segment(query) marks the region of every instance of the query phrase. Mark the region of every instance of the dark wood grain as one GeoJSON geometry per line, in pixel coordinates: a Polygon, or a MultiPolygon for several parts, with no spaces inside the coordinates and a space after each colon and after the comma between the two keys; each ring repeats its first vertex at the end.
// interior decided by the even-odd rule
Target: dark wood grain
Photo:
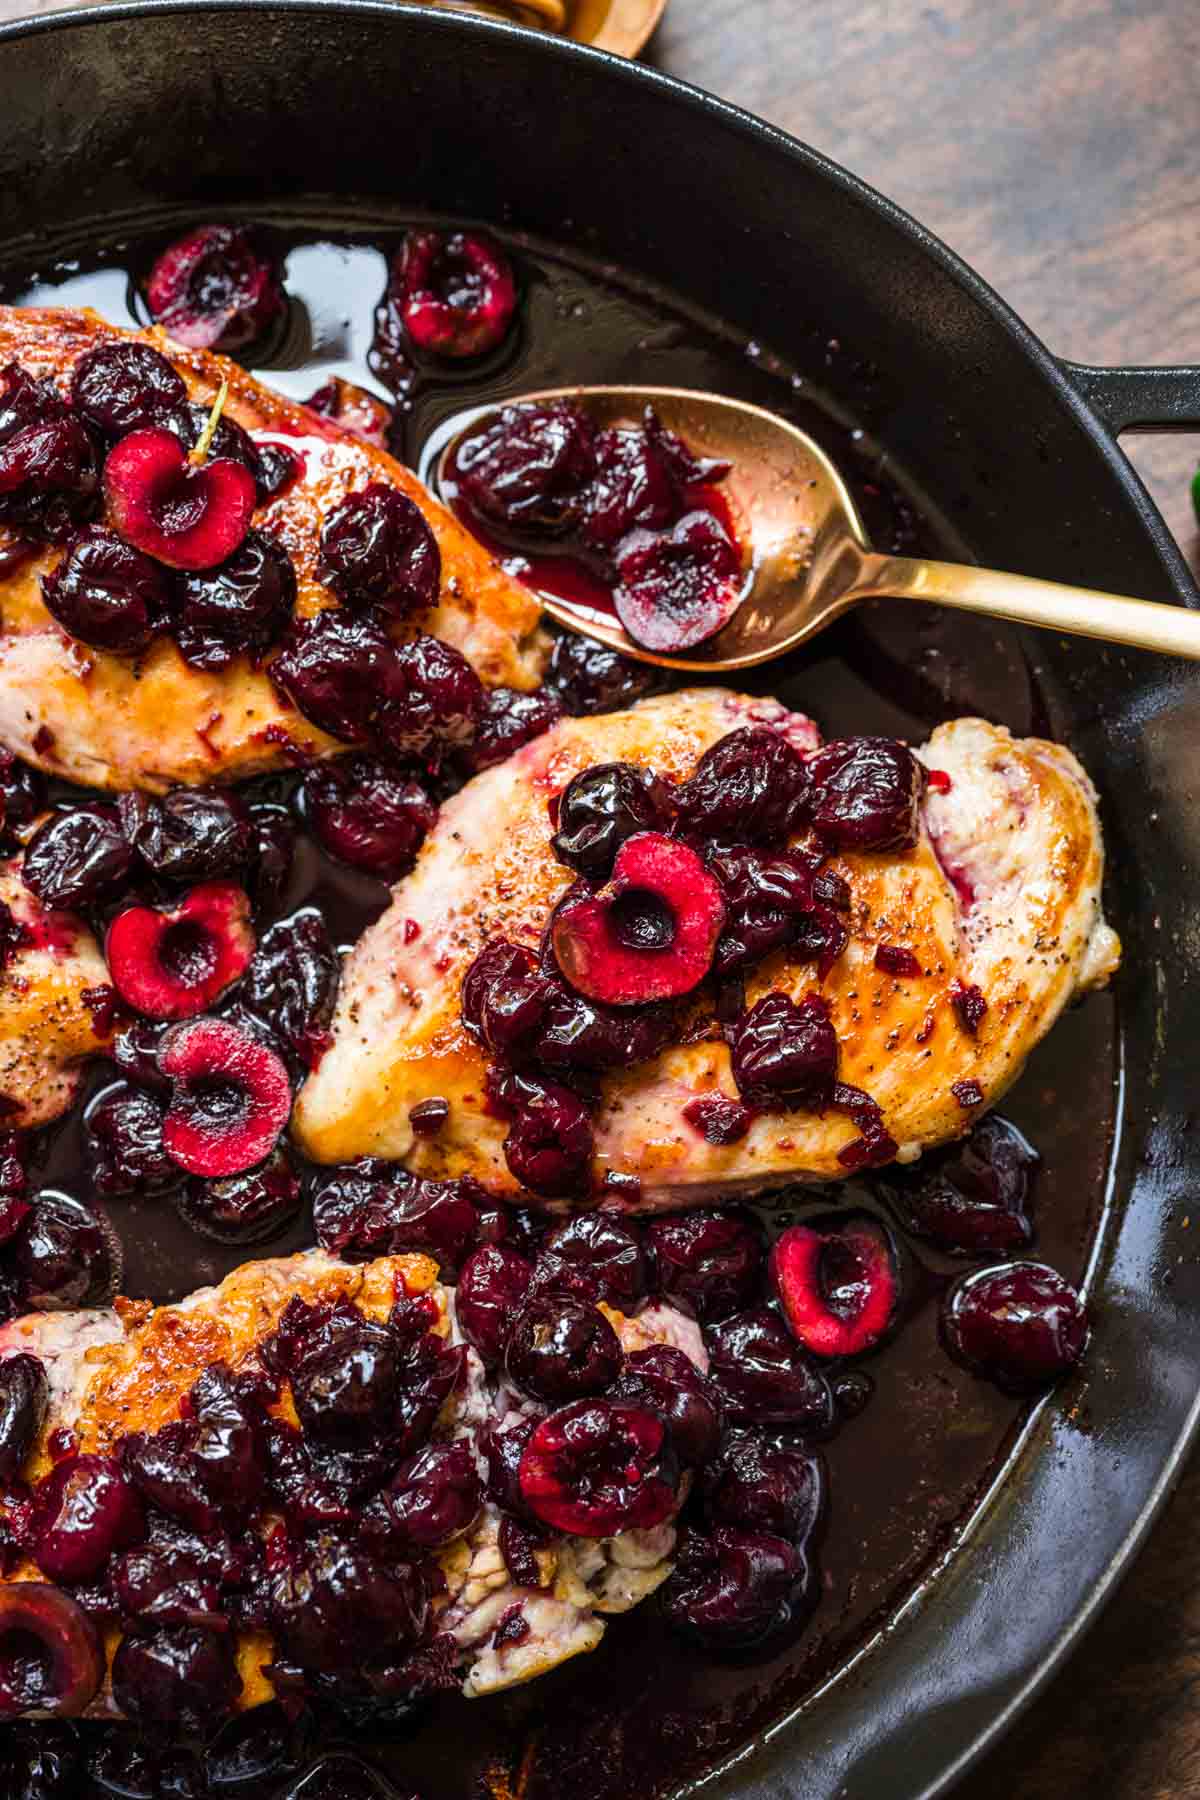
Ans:
{"type": "MultiPolygon", "coordinates": [[[[760,113],[826,152],[909,208],[979,269],[1058,354],[1093,362],[1200,362],[1200,166],[1196,72],[1200,65],[1200,9],[1195,0],[939,0],[672,0],[648,56],[658,65],[760,113]]],[[[1135,1571],[1077,1655],[1002,1746],[960,1790],[967,1800],[1187,1800],[1200,1790],[1200,1465],[1184,1479],[1135,1571]]],[[[1188,489],[1200,445],[1188,437],[1126,440],[1132,459],[1193,562],[1199,549],[1188,489]]],[[[54,0],[0,0],[0,18],[52,9],[54,0]]]]}

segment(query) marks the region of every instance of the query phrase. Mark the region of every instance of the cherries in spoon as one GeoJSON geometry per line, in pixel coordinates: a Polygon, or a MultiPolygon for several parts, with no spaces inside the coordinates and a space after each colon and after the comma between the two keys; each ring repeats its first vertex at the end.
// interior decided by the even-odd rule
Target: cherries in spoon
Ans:
{"type": "MultiPolygon", "coordinates": [[[[648,409],[697,456],[731,464],[726,486],[750,562],[743,598],[719,629],[681,654],[637,641],[611,612],[576,605],[532,579],[547,612],[560,622],[633,658],[666,667],[712,673],[750,667],[788,653],[861,601],[886,597],[931,603],[1200,660],[1200,614],[1180,608],[967,565],[879,553],[871,547],[852,497],[834,463],[807,433],[763,408],[710,393],[672,388],[590,386],[542,390],[512,399],[505,406],[571,404],[582,407],[599,428],[637,425],[648,409]]],[[[444,498],[452,488],[456,451],[501,411],[489,406],[452,421],[427,444],[421,471],[444,498]]]]}

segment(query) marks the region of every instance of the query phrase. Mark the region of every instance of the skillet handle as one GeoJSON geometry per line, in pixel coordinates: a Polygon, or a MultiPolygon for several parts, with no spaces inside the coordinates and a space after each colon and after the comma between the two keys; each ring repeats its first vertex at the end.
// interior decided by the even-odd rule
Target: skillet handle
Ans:
{"type": "Polygon", "coordinates": [[[1200,432],[1200,366],[1159,367],[1152,366],[1102,367],[1062,361],[1060,366],[1069,381],[1115,436],[1126,430],[1153,432],[1200,432]]]}

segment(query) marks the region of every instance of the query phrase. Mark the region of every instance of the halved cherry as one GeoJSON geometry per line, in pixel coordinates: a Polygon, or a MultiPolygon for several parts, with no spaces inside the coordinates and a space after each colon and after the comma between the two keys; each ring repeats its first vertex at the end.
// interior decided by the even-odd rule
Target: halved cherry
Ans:
{"type": "Polygon", "coordinates": [[[381,449],[386,448],[389,430],[393,419],[393,409],[375,394],[335,374],[311,394],[305,403],[309,409],[330,420],[368,444],[381,449]]]}
{"type": "Polygon", "coordinates": [[[0,1585],[0,1721],[26,1714],[71,1718],[83,1714],[99,1690],[104,1664],[96,1626],[71,1596],[49,1582],[29,1581],[0,1585]]]}
{"type": "Polygon", "coordinates": [[[104,465],[103,486],[110,517],[118,532],[137,549],[174,568],[194,570],[213,568],[231,556],[247,536],[256,503],[255,477],[246,466],[229,458],[202,459],[199,448],[189,455],[179,438],[165,427],[134,431],[115,445],[104,465]]]}
{"type": "Polygon", "coordinates": [[[106,953],[112,980],[122,1000],[139,1013],[156,1020],[188,1019],[206,1011],[247,968],[256,949],[249,897],[239,886],[228,882],[210,882],[192,889],[175,908],[129,907],[115,916],[107,934],[106,953]]]}
{"type": "Polygon", "coordinates": [[[506,256],[491,238],[479,232],[460,232],[445,236],[436,232],[408,232],[393,277],[393,291],[410,342],[420,350],[455,360],[478,356],[498,346],[509,329],[516,303],[515,280],[506,256]]]}
{"type": "Polygon", "coordinates": [[[874,1219],[862,1215],[837,1222],[791,1226],[777,1239],[770,1257],[770,1274],[792,1333],[812,1353],[826,1358],[859,1355],[875,1347],[892,1321],[898,1294],[897,1262],[887,1234],[874,1219]]]}
{"type": "Polygon", "coordinates": [[[153,266],[147,284],[147,301],[154,319],[179,342],[193,348],[232,350],[254,340],[283,309],[285,300],[277,264],[261,254],[244,228],[227,225],[200,226],[168,247],[153,266]]]}
{"type": "Polygon", "coordinates": [[[552,944],[559,967],[574,989],[592,999],[621,1006],[672,998],[690,992],[708,972],[726,914],[721,889],[693,849],[660,833],[644,832],[627,839],[617,854],[610,883],[596,893],[583,888],[572,890],[554,914],[552,944]]]}
{"type": "Polygon", "coordinates": [[[679,1470],[664,1421],[638,1406],[584,1399],[557,1410],[537,1426],[520,1460],[519,1477],[522,1499],[536,1518],[558,1530],[584,1537],[608,1537],[623,1531],[650,1528],[668,1518],[675,1509],[679,1470]]]}
{"type": "Polygon", "coordinates": [[[157,1057],[161,1071],[173,1084],[163,1128],[163,1146],[169,1156],[190,1174],[212,1178],[226,1177],[260,1165],[271,1154],[286,1124],[292,1102],[287,1070],[279,1056],[250,1031],[225,1019],[199,1018],[177,1026],[165,1035],[157,1057]]]}
{"type": "Polygon", "coordinates": [[[718,517],[703,510],[688,513],[668,531],[635,530],[624,539],[616,558],[617,582],[613,596],[616,613],[632,640],[648,649],[668,653],[681,651],[703,642],[720,630],[741,604],[745,587],[742,551],[718,517]]]}

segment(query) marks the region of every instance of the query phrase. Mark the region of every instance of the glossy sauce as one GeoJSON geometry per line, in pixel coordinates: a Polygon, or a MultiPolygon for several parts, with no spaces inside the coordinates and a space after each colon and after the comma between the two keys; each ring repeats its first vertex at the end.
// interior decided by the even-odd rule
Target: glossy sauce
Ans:
{"type": "MultiPolygon", "coordinates": [[[[652,1602],[612,1624],[600,1650],[521,1690],[468,1704],[452,1696],[421,1716],[407,1741],[369,1751],[400,1789],[440,1800],[517,1791],[527,1800],[649,1800],[712,1768],[836,1669],[947,1545],[996,1469],[1027,1409],[952,1365],[936,1342],[937,1297],[959,1264],[906,1240],[903,1316],[895,1338],[862,1365],[874,1388],[866,1407],[826,1447],[831,1505],[819,1548],[824,1594],[812,1624],[790,1651],[742,1667],[710,1663],[666,1634],[652,1602]]],[[[397,448],[414,466],[428,437],[461,409],[493,404],[519,392],[577,383],[652,383],[713,388],[780,411],[814,434],[844,469],[878,547],[955,556],[965,552],[899,487],[881,479],[879,451],[820,396],[821,364],[792,370],[664,297],[510,238],[524,295],[512,341],[478,364],[422,368],[398,418],[397,448]]],[[[877,603],[852,616],[786,665],[757,671],[745,683],[812,714],[828,734],[879,733],[921,740],[938,721],[968,712],[1053,736],[1058,709],[1011,629],[953,614],[877,603]]],[[[1117,1031],[1113,1000],[1098,995],[1064,1017],[1002,1107],[1044,1155],[1035,1190],[1036,1253],[1076,1282],[1084,1275],[1101,1212],[1116,1116],[1117,1031]]],[[[390,217],[351,239],[276,220],[288,246],[286,284],[293,301],[287,326],[249,367],[301,400],[335,374],[378,389],[367,368],[374,313],[403,221],[390,217]]],[[[124,1244],[123,1291],[167,1301],[215,1279],[250,1256],[283,1253],[308,1241],[307,1226],[251,1251],[229,1250],[195,1236],[167,1200],[133,1199],[108,1208],[124,1244]]],[[[140,272],[182,223],[176,217],[150,236],[40,273],[8,270],[2,297],[40,304],[91,304],[116,324],[144,323],[127,271],[140,272]]],[[[387,903],[384,885],[339,868],[303,840],[282,912],[313,900],[325,909],[336,942],[351,945],[387,903]]],[[[54,1134],[43,1182],[81,1192],[78,1109],[54,1134]]],[[[767,1216],[773,1228],[842,1199],[877,1210],[868,1189],[850,1182],[837,1191],[795,1191],[767,1216]]],[[[255,787],[281,798],[293,784],[286,776],[255,787]]],[[[89,1092],[112,1077],[99,1067],[89,1092]]]]}

